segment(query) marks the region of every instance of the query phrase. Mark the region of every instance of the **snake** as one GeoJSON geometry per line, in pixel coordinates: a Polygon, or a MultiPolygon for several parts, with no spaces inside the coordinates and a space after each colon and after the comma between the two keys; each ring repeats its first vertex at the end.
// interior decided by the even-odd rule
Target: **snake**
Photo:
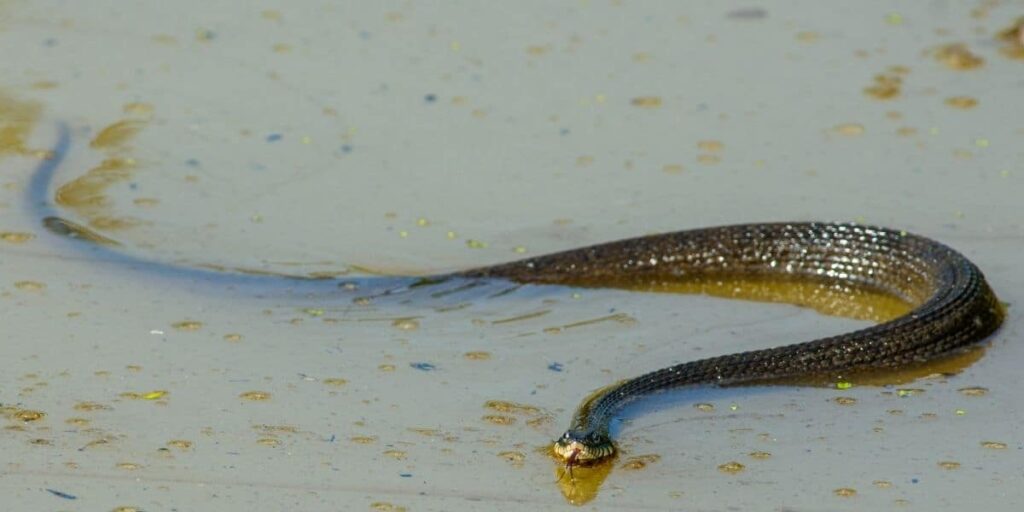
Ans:
{"type": "MultiPolygon", "coordinates": [[[[576,411],[568,429],[552,443],[551,452],[568,466],[596,464],[616,456],[618,449],[609,432],[612,421],[627,405],[659,391],[701,386],[729,386],[778,379],[875,368],[898,368],[961,351],[993,334],[1002,323],[1006,312],[977,266],[959,252],[939,242],[901,230],[840,222],[768,222],[703,228],[631,238],[426,278],[423,283],[455,279],[502,279],[518,283],[563,285],[629,283],[637,284],[720,277],[780,278],[871,290],[913,305],[904,315],[856,331],[793,344],[702,359],[670,366],[619,382],[590,395],[576,411]]],[[[61,125],[59,143],[32,176],[28,189],[28,208],[51,233],[116,248],[122,245],[61,217],[48,196],[57,167],[63,160],[70,144],[67,126],[61,125]]]]}
{"type": "Polygon", "coordinates": [[[614,282],[655,283],[671,280],[724,277],[785,278],[870,290],[905,301],[913,307],[902,316],[856,331],[783,346],[712,357],[673,365],[610,385],[587,398],[575,413],[569,428],[550,448],[567,466],[595,464],[612,457],[618,452],[610,434],[610,423],[625,406],[653,393],[674,389],[701,386],[724,386],[866,369],[897,368],[952,354],[988,337],[1001,325],[1006,312],[977,266],[959,252],[939,242],[900,230],[849,223],[821,222],[743,224],[689,230],[616,241],[458,273],[471,278],[502,278],[525,283],[561,284],[614,282]]]}

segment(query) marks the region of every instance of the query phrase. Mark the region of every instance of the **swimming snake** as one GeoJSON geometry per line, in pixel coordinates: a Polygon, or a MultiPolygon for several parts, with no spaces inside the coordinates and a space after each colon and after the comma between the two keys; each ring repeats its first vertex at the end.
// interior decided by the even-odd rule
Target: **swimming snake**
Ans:
{"type": "Polygon", "coordinates": [[[805,222],[744,224],[676,232],[617,241],[459,273],[466,277],[495,277],[530,283],[571,284],[577,282],[656,282],[703,277],[781,277],[869,289],[896,297],[915,306],[909,313],[880,324],[852,332],[801,343],[710,358],[670,366],[610,386],[584,402],[575,415],[569,429],[553,443],[553,452],[569,465],[594,463],[612,456],[616,450],[608,432],[612,418],[626,405],[653,392],[688,386],[713,385],[719,386],[871,368],[894,368],[949,354],[985,338],[1000,326],[1005,312],[977,266],[955,250],[924,237],[890,229],[842,223],[805,222]]]}
{"type": "MultiPolygon", "coordinates": [[[[609,432],[611,420],[628,404],[657,391],[694,386],[727,386],[768,380],[873,368],[895,368],[955,352],[991,335],[1002,323],[1004,311],[979,269],[960,253],[936,241],[902,231],[845,223],[796,222],[747,224],[681,231],[622,240],[431,278],[504,279],[519,283],[604,285],[626,282],[637,284],[706,278],[781,278],[872,290],[913,304],[913,309],[901,316],[861,330],[800,343],[703,359],[667,367],[612,385],[586,400],[576,413],[568,430],[553,443],[552,451],[570,466],[591,464],[611,457],[617,452],[609,432]]],[[[61,218],[47,198],[53,175],[69,144],[67,129],[62,127],[61,140],[51,158],[41,164],[29,185],[30,209],[52,232],[101,244],[112,242],[61,218]]]]}

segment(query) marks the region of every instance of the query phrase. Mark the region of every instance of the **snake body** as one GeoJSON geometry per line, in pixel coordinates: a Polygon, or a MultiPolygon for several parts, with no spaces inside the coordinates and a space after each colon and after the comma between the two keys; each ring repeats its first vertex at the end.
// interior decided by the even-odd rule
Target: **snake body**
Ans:
{"type": "MultiPolygon", "coordinates": [[[[627,282],[635,285],[697,278],[760,277],[807,280],[868,289],[887,294],[914,305],[907,314],[868,328],[807,342],[698,360],[663,368],[610,386],[583,401],[568,430],[553,443],[553,451],[570,465],[598,462],[617,452],[608,432],[611,420],[626,405],[653,392],[686,386],[725,385],[870,368],[897,367],[941,356],[984,339],[1000,326],[1005,312],[978,268],[960,253],[928,238],[890,229],[852,224],[811,222],[807,223],[764,223],[705,228],[622,240],[441,276],[467,278],[499,278],[525,283],[599,286],[627,282]]],[[[27,190],[27,209],[57,235],[117,248],[116,242],[60,217],[48,196],[54,174],[71,146],[68,127],[61,123],[58,143],[34,173],[27,190]]],[[[150,262],[158,268],[175,266],[150,262]]]]}
{"type": "Polygon", "coordinates": [[[609,433],[610,421],[626,405],[653,392],[689,386],[725,385],[870,368],[898,367],[935,358],[982,340],[998,328],[1004,317],[1003,309],[977,266],[955,250],[925,237],[884,228],[838,223],[762,223],[699,229],[623,240],[462,272],[459,276],[475,278],[492,277],[527,283],[566,284],[612,282],[659,282],[667,280],[722,276],[778,277],[813,280],[868,289],[891,295],[915,306],[903,316],[857,331],[801,343],[686,362],[647,373],[606,388],[582,403],[567,431],[553,443],[553,452],[570,464],[591,464],[611,457],[617,451],[609,433]]]}

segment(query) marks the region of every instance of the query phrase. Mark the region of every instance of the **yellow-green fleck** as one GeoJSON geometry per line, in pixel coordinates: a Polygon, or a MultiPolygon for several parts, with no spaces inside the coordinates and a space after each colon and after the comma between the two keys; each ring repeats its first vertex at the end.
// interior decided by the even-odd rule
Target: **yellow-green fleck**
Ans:
{"type": "Polygon", "coordinates": [[[45,413],[41,411],[31,410],[19,410],[13,414],[13,417],[18,420],[25,422],[31,422],[39,420],[45,417],[45,413]]]}
{"type": "Polygon", "coordinates": [[[203,326],[202,322],[196,321],[183,321],[172,324],[172,327],[177,330],[184,331],[194,331],[199,329],[203,326]]]}
{"type": "Polygon", "coordinates": [[[30,233],[18,232],[0,232],[0,240],[10,243],[23,243],[32,239],[36,236],[30,233]]]}
{"type": "Polygon", "coordinates": [[[415,330],[419,328],[419,322],[414,318],[400,318],[396,319],[392,322],[392,326],[400,330],[410,331],[415,330]]]}

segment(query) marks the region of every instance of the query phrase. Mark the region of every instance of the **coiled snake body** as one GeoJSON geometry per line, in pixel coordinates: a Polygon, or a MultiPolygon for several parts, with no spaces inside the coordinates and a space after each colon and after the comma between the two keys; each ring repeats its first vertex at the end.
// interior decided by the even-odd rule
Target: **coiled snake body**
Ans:
{"type": "Polygon", "coordinates": [[[567,431],[553,443],[553,451],[569,465],[594,463],[612,456],[616,452],[608,431],[613,416],[630,402],[656,391],[695,385],[732,385],[772,379],[872,368],[897,367],[948,354],[985,338],[1000,326],[1004,310],[977,267],[957,251],[927,238],[885,228],[833,223],[762,223],[708,228],[629,239],[463,272],[458,276],[504,278],[520,282],[560,284],[614,282],[626,279],[636,282],[723,276],[780,277],[821,281],[869,289],[893,296],[915,305],[909,314],[857,331],[801,343],[704,359],[667,367],[622,382],[599,392],[580,407],[567,431]]]}

